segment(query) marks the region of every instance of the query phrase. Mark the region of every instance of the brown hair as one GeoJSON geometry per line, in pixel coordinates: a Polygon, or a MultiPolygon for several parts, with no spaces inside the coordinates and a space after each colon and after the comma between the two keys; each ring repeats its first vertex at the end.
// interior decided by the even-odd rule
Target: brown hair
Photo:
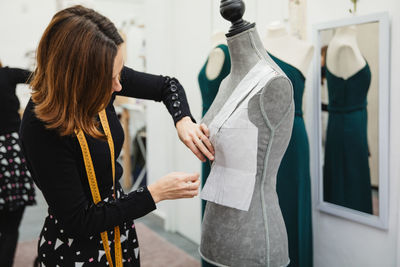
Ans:
{"type": "Polygon", "coordinates": [[[38,118],[45,122],[48,129],[55,129],[63,136],[73,134],[75,129],[80,129],[89,135],[96,138],[103,138],[104,134],[99,131],[95,117],[98,112],[105,108],[111,98],[112,92],[112,77],[114,61],[119,46],[123,41],[116,28],[110,20],[93,10],[80,6],[75,6],[60,11],[55,14],[45,31],[40,41],[37,51],[37,65],[31,85],[33,90],[32,99],[35,104],[35,113],[38,118]]]}
{"type": "Polygon", "coordinates": [[[2,66],[2,62],[0,60],[0,69],[2,66]]]}

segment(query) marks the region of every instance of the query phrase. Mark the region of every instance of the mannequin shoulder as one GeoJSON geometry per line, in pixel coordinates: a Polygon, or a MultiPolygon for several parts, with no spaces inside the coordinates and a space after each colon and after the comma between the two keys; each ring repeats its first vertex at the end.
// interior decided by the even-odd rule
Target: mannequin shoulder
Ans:
{"type": "Polygon", "coordinates": [[[293,87],[291,82],[287,76],[279,74],[278,74],[272,78],[267,83],[263,88],[261,92],[262,97],[279,100],[289,99],[292,98],[293,87]]]}
{"type": "Polygon", "coordinates": [[[341,43],[337,42],[329,45],[327,52],[326,65],[330,72],[339,77],[346,79],[350,77],[356,73],[366,65],[366,61],[362,54],[360,50],[357,45],[346,43],[341,43]]]}
{"type": "Polygon", "coordinates": [[[221,48],[217,47],[211,51],[208,58],[208,62],[206,68],[206,76],[209,80],[213,80],[217,78],[221,71],[223,67],[223,65],[225,61],[225,54],[223,50],[221,48]]]}
{"type": "Polygon", "coordinates": [[[293,109],[293,90],[292,85],[290,81],[286,76],[282,75],[277,75],[268,82],[261,91],[260,107],[265,113],[268,118],[269,122],[274,126],[279,124],[282,119],[288,116],[289,111],[293,109]]]}

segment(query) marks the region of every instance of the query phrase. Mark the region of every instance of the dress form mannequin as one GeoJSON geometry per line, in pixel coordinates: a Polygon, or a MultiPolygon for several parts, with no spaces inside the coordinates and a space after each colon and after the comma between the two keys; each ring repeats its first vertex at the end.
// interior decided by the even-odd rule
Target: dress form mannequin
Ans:
{"type": "Polygon", "coordinates": [[[210,53],[208,58],[208,62],[206,68],[206,76],[209,80],[213,80],[217,78],[221,71],[225,60],[225,54],[223,50],[219,47],[216,46],[223,44],[227,45],[226,37],[224,33],[220,31],[217,31],[212,35],[211,40],[213,49],[210,53]]]}
{"type": "MultiPolygon", "coordinates": [[[[255,25],[245,24],[245,27],[231,30],[227,36],[232,65],[231,72],[222,82],[216,98],[203,120],[205,124],[210,126],[219,115],[230,98],[238,93],[235,89],[244,89],[239,86],[257,64],[264,64],[273,70],[272,77],[257,91],[253,94],[244,108],[248,117],[248,124],[255,128],[258,133],[253,140],[250,136],[244,136],[244,146],[254,146],[256,153],[254,164],[256,169],[255,182],[251,194],[251,201],[247,211],[208,201],[203,219],[200,252],[204,260],[218,266],[285,266],[289,263],[286,230],[279,206],[275,189],[276,175],[279,165],[289,141],[293,123],[294,107],[291,83],[281,70],[267,54],[256,31],[255,25]]],[[[211,172],[220,159],[217,145],[216,150],[216,156],[211,172]]],[[[235,4],[240,1],[222,1],[221,7],[225,3],[224,8],[231,2],[235,4]]],[[[206,186],[201,194],[208,192],[206,186]]],[[[246,153],[237,157],[246,158],[246,153]]],[[[234,139],[239,135],[232,135],[234,139]]],[[[222,155],[227,157],[232,155],[222,155]]]]}
{"type": "Polygon", "coordinates": [[[305,78],[307,75],[308,69],[311,62],[313,56],[314,48],[312,45],[293,36],[289,35],[283,23],[278,21],[274,22],[267,26],[267,31],[266,35],[264,39],[264,45],[268,52],[277,57],[283,61],[297,68],[303,75],[305,78]]]}
{"type": "Polygon", "coordinates": [[[311,187],[309,151],[309,144],[302,111],[303,99],[303,95],[305,87],[305,79],[309,65],[311,61],[314,49],[312,45],[289,35],[285,27],[282,23],[276,22],[267,26],[267,32],[264,42],[265,47],[275,61],[286,74],[292,83],[294,92],[295,114],[292,133],[289,145],[281,162],[277,176],[277,191],[280,205],[285,222],[288,235],[289,246],[290,266],[297,267],[313,267],[313,261],[312,222],[311,187]]]}
{"type": "Polygon", "coordinates": [[[326,65],[330,72],[336,76],[341,78],[346,79],[352,76],[362,69],[366,64],[365,58],[363,56],[358,46],[357,39],[356,34],[357,36],[356,26],[349,26],[336,29],[334,36],[330,42],[328,46],[327,52],[326,65]]]}

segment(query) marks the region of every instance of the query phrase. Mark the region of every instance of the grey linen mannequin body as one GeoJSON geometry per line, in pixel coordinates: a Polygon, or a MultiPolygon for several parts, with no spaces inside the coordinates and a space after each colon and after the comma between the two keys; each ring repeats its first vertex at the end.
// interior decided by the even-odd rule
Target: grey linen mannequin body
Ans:
{"type": "MultiPolygon", "coordinates": [[[[208,201],[206,207],[202,224],[202,231],[200,253],[205,260],[218,266],[266,266],[270,267],[285,266],[289,263],[288,252],[287,235],[285,226],[280,209],[276,189],[276,175],[282,158],[289,142],[291,134],[294,114],[293,91],[291,83],[282,71],[267,54],[260,39],[255,27],[251,28],[229,37],[228,42],[232,65],[231,72],[222,82],[218,93],[211,107],[202,120],[207,126],[211,123],[241,81],[260,60],[264,61],[275,70],[275,75],[248,101],[248,117],[251,123],[255,125],[258,131],[257,144],[257,168],[254,189],[248,211],[241,210],[221,205],[208,201]]],[[[238,155],[245,158],[247,155],[238,155]]]]}

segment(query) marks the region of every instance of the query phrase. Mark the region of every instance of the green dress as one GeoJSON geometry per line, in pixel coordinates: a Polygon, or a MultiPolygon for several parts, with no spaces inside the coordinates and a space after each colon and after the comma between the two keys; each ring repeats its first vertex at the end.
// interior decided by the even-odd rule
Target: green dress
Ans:
{"type": "Polygon", "coordinates": [[[324,200],[328,202],[367,213],[372,214],[372,201],[371,184],[369,162],[369,153],[367,135],[367,94],[370,86],[371,78],[371,72],[367,62],[365,67],[349,78],[343,79],[334,75],[326,67],[326,76],[328,88],[329,102],[328,109],[329,115],[327,128],[323,170],[324,200]]]}
{"type": "Polygon", "coordinates": [[[302,101],[305,85],[305,78],[301,72],[293,66],[271,55],[271,57],[285,73],[292,83],[294,92],[295,111],[295,115],[292,134],[289,144],[281,163],[277,176],[277,192],[282,213],[288,234],[290,266],[311,267],[313,263],[312,218],[311,191],[309,152],[309,145],[308,138],[303,118],[302,105],[302,101]]]}
{"type": "MultiPolygon", "coordinates": [[[[206,75],[206,68],[208,63],[208,59],[202,68],[198,76],[198,81],[200,88],[203,103],[202,108],[203,106],[202,116],[204,116],[207,112],[215,98],[218,92],[220,84],[225,77],[230,73],[231,63],[229,51],[227,45],[221,44],[215,48],[220,48],[224,52],[225,58],[222,68],[219,75],[214,80],[209,80],[206,75]]],[[[202,164],[202,187],[203,187],[210,172],[210,162],[208,161],[202,164]]],[[[211,267],[215,265],[213,265],[207,262],[202,259],[201,262],[203,267],[211,267]]],[[[202,200],[202,215],[203,217],[206,201],[202,200]]]]}

